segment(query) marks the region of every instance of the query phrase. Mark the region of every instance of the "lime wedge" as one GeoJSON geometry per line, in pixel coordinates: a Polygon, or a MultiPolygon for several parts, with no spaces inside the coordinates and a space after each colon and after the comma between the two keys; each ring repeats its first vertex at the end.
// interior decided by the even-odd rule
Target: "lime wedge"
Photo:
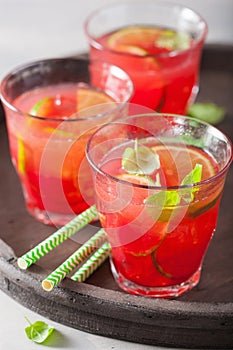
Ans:
{"type": "Polygon", "coordinates": [[[153,44],[157,38],[158,38],[161,33],[162,29],[148,26],[130,26],[128,27],[122,28],[110,35],[106,43],[107,47],[115,50],[122,45],[129,46],[136,46],[142,48],[146,50],[146,46],[153,44]]]}
{"type": "Polygon", "coordinates": [[[26,164],[25,149],[24,144],[21,138],[18,135],[17,139],[18,149],[17,159],[18,157],[18,168],[19,174],[24,175],[25,175],[26,171],[26,164]]]}
{"type": "Polygon", "coordinates": [[[143,185],[146,186],[150,186],[155,185],[155,182],[149,176],[138,174],[120,174],[116,177],[119,178],[121,180],[135,184],[143,185]]]}
{"type": "Polygon", "coordinates": [[[30,114],[34,116],[42,117],[46,117],[48,113],[48,110],[51,108],[52,100],[50,97],[46,97],[42,99],[35,104],[30,111],[30,114]]]}
{"type": "Polygon", "coordinates": [[[108,48],[117,52],[144,57],[148,69],[157,70],[160,66],[155,57],[150,57],[150,51],[156,41],[160,35],[162,30],[159,28],[147,26],[130,26],[128,27],[122,28],[116,31],[107,38],[106,45],[108,48]]]}

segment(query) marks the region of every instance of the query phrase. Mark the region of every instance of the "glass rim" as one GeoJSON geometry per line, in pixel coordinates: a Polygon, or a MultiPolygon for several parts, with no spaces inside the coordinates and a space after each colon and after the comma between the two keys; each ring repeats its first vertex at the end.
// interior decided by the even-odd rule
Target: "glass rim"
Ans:
{"type": "MultiPolygon", "coordinates": [[[[19,65],[13,69],[5,75],[0,83],[0,99],[3,103],[6,106],[12,111],[21,115],[25,117],[43,121],[66,122],[70,123],[80,121],[90,121],[95,119],[98,120],[105,117],[110,113],[116,113],[122,109],[130,100],[133,95],[134,91],[134,86],[132,81],[129,75],[121,68],[115,65],[105,61],[97,59],[90,59],[89,57],[81,56],[77,56],[75,57],[53,58],[41,59],[33,61],[23,64],[19,65]],[[85,111],[89,108],[89,109],[96,108],[101,105],[111,104],[115,107],[103,113],[99,113],[86,117],[82,117],[70,118],[70,116],[66,117],[61,117],[57,118],[51,117],[46,117],[36,116],[22,110],[22,109],[15,107],[13,103],[9,101],[4,90],[7,83],[11,77],[15,74],[22,72],[27,69],[34,66],[38,66],[43,63],[51,64],[54,62],[66,62],[71,61],[76,62],[80,61],[89,63],[93,62],[103,64],[110,67],[115,67],[117,71],[123,73],[129,84],[129,90],[128,95],[125,101],[120,102],[114,101],[91,106],[84,110],[85,111]]],[[[82,111],[78,112],[71,114],[73,115],[78,114],[83,112],[82,111]]],[[[100,90],[104,92],[104,90],[100,90]]]]}
{"type": "Polygon", "coordinates": [[[200,42],[204,41],[207,35],[208,31],[208,26],[206,20],[198,12],[187,6],[177,3],[172,3],[168,1],[159,1],[155,2],[150,0],[140,0],[133,2],[123,1],[111,4],[105,5],[95,10],[89,14],[84,22],[84,32],[88,39],[89,43],[99,50],[105,50],[109,52],[112,52],[117,55],[122,56],[133,56],[139,59],[158,57],[164,58],[165,57],[173,57],[181,55],[189,51],[194,49],[198,46],[200,42]],[[89,25],[91,21],[97,14],[101,13],[101,11],[109,9],[123,5],[135,6],[135,4],[141,4],[145,6],[145,2],[154,5],[168,6],[169,5],[181,9],[186,9],[190,11],[199,17],[201,23],[203,23],[203,29],[202,33],[199,38],[195,39],[192,46],[186,49],[174,50],[168,52],[164,52],[156,54],[148,54],[141,56],[131,53],[117,51],[113,49],[108,48],[107,46],[102,44],[95,38],[89,33],[89,25]]]}
{"type": "Polygon", "coordinates": [[[167,190],[165,191],[174,190],[180,190],[204,185],[208,184],[212,182],[226,172],[230,165],[233,160],[233,146],[232,142],[228,136],[214,126],[208,123],[192,117],[175,114],[169,113],[142,113],[144,114],[139,114],[121,118],[121,119],[103,125],[96,130],[90,137],[87,142],[86,149],[86,157],[89,163],[94,170],[98,173],[118,183],[123,183],[123,184],[139,188],[153,190],[167,190]],[[167,186],[160,186],[139,184],[124,180],[118,178],[100,169],[90,157],[90,148],[92,141],[97,134],[102,130],[112,125],[127,125],[127,123],[122,123],[128,119],[136,118],[147,117],[151,116],[158,117],[158,116],[179,118],[179,119],[195,121],[202,125],[206,125],[207,127],[212,129],[224,138],[230,149],[230,155],[228,160],[222,169],[215,174],[209,177],[208,178],[192,184],[183,185],[167,186]]]}

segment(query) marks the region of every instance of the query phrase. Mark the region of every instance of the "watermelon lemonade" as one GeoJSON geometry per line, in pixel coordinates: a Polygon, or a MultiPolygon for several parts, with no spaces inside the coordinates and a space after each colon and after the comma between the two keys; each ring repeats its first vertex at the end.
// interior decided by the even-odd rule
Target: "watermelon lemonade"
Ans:
{"type": "Polygon", "coordinates": [[[199,77],[199,68],[201,52],[207,29],[204,20],[193,11],[184,7],[160,2],[142,1],[143,2],[121,3],[106,7],[94,13],[87,19],[85,27],[90,47],[90,56],[94,58],[103,59],[116,65],[128,72],[135,86],[135,92],[132,99],[132,103],[143,105],[159,112],[185,114],[188,107],[193,101],[198,91],[199,77]]]}
{"type": "Polygon", "coordinates": [[[112,249],[111,263],[113,275],[121,288],[130,293],[154,297],[176,297],[194,287],[199,281],[203,259],[216,227],[220,202],[227,170],[233,157],[230,142],[223,134],[212,127],[184,117],[164,115],[141,115],[127,118],[126,121],[112,123],[97,130],[88,143],[88,159],[93,169],[97,206],[101,223],[105,230],[112,249]],[[112,135],[107,140],[106,135],[112,135]]]}
{"type": "Polygon", "coordinates": [[[81,194],[81,187],[90,202],[93,195],[88,165],[85,161],[85,147],[88,138],[93,131],[98,126],[124,114],[125,103],[130,98],[132,91],[132,84],[128,76],[121,70],[105,63],[97,62],[90,62],[84,59],[53,59],[44,61],[36,62],[20,68],[5,78],[2,83],[2,97],[6,113],[10,148],[12,160],[21,181],[28,211],[42,222],[59,226],[64,224],[77,214],[88,208],[88,204],[81,194]]]}

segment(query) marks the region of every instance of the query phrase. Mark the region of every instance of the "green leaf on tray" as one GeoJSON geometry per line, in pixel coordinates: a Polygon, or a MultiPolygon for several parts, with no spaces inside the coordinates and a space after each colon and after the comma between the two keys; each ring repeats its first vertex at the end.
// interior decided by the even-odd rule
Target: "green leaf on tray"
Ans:
{"type": "Polygon", "coordinates": [[[149,175],[153,173],[154,171],[160,167],[160,165],[159,156],[149,148],[143,145],[139,146],[137,140],[135,140],[135,144],[134,148],[128,147],[125,150],[123,154],[122,161],[122,166],[127,173],[140,175],[141,174],[145,175],[149,175]]]}
{"type": "Polygon", "coordinates": [[[46,323],[42,321],[37,321],[34,323],[32,324],[25,316],[25,318],[29,324],[29,326],[25,328],[25,332],[28,338],[35,342],[39,344],[43,343],[52,333],[54,330],[54,328],[50,326],[46,323]]]}
{"type": "Polygon", "coordinates": [[[225,109],[222,107],[220,107],[213,103],[195,103],[191,106],[190,106],[187,112],[188,115],[214,125],[220,123],[223,119],[225,115],[225,109]]]}

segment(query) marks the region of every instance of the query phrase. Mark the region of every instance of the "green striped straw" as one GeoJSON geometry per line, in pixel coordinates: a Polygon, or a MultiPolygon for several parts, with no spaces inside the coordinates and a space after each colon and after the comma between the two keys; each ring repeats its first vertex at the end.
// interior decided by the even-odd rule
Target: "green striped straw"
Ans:
{"type": "Polygon", "coordinates": [[[111,249],[109,243],[105,242],[79,269],[71,278],[72,280],[80,282],[83,282],[98,268],[107,258],[111,249]]]}
{"type": "Polygon", "coordinates": [[[42,286],[45,291],[50,291],[59,283],[77,266],[85,260],[87,256],[88,256],[98,247],[102,244],[106,238],[105,230],[101,229],[95,234],[84,244],[54,271],[47,277],[42,281],[42,286]]]}
{"type": "Polygon", "coordinates": [[[51,251],[84,227],[94,219],[98,217],[98,213],[95,205],[88,209],[77,216],[72,220],[43,241],[22,256],[18,258],[17,262],[19,267],[24,270],[34,263],[42,257],[51,251]]]}

